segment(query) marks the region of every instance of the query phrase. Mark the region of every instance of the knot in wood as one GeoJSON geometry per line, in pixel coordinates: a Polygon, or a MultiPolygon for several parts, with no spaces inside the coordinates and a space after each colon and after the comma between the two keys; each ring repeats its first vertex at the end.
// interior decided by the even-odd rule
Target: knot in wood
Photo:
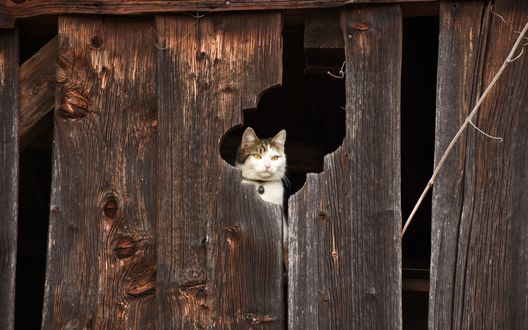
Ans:
{"type": "Polygon", "coordinates": [[[66,90],[62,87],[59,92],[63,96],[58,113],[63,117],[73,119],[80,119],[88,114],[89,101],[87,97],[80,92],[75,90],[66,90]]]}
{"type": "Polygon", "coordinates": [[[184,284],[181,286],[179,288],[180,299],[184,298],[187,299],[192,298],[196,300],[200,300],[205,299],[206,295],[206,282],[202,282],[198,283],[192,283],[184,284]]]}
{"type": "Polygon", "coordinates": [[[113,251],[117,258],[122,259],[128,258],[137,253],[137,252],[144,244],[144,240],[140,238],[139,239],[132,237],[127,236],[121,237],[116,241],[113,251]]]}
{"type": "Polygon", "coordinates": [[[234,225],[227,225],[225,229],[227,235],[232,236],[236,236],[238,235],[240,231],[238,226],[234,225]]]}
{"type": "Polygon", "coordinates": [[[206,58],[207,57],[207,53],[205,51],[201,51],[197,53],[197,57],[196,55],[197,60],[202,60],[206,58]]]}
{"type": "Polygon", "coordinates": [[[131,278],[129,278],[129,284],[126,289],[125,292],[128,296],[134,298],[138,298],[153,294],[155,292],[156,282],[156,267],[153,261],[152,263],[147,263],[142,265],[138,265],[138,267],[132,271],[131,278]]]}
{"type": "Polygon", "coordinates": [[[338,253],[336,249],[333,249],[331,253],[332,258],[335,259],[338,257],[338,253]]]}
{"type": "Polygon", "coordinates": [[[240,232],[239,228],[235,225],[229,225],[225,227],[226,240],[230,248],[235,248],[240,234],[240,232]]]}
{"type": "Polygon", "coordinates": [[[118,210],[117,201],[115,197],[114,196],[110,196],[106,198],[106,200],[103,209],[104,216],[108,218],[113,219],[116,217],[118,210]]]}
{"type": "Polygon", "coordinates": [[[102,46],[103,42],[102,38],[98,36],[92,36],[90,39],[90,45],[94,48],[100,48],[102,46]]]}

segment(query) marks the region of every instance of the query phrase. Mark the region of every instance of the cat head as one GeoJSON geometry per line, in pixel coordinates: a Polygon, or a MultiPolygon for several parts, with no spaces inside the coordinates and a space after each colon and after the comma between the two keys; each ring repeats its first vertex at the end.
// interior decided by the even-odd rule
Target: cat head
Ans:
{"type": "Polygon", "coordinates": [[[273,138],[259,139],[253,129],[249,127],[243,132],[241,143],[237,153],[237,167],[242,170],[242,176],[247,179],[253,180],[272,181],[280,181],[284,176],[286,168],[286,157],[284,149],[286,138],[286,131],[282,130],[276,134],[273,138]]]}

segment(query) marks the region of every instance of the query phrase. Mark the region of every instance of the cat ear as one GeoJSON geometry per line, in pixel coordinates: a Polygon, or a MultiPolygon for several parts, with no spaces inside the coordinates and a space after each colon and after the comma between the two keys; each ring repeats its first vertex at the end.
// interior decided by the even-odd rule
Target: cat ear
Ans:
{"type": "Polygon", "coordinates": [[[251,127],[247,127],[249,128],[246,128],[244,132],[243,131],[241,146],[243,148],[245,148],[250,145],[253,144],[258,141],[258,138],[256,134],[252,128],[251,127]]]}
{"type": "Polygon", "coordinates": [[[284,148],[286,139],[286,130],[283,129],[275,135],[272,140],[272,143],[283,148],[284,148]]]}

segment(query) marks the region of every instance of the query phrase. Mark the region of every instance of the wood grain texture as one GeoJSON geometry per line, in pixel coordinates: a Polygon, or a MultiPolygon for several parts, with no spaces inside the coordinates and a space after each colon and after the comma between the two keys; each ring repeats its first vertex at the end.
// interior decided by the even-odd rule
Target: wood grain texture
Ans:
{"type": "Polygon", "coordinates": [[[413,2],[426,2],[435,0],[270,0],[234,0],[230,1],[224,0],[171,0],[167,1],[155,0],[100,0],[96,1],[76,0],[55,0],[17,1],[7,0],[0,4],[0,28],[12,27],[16,19],[44,15],[83,14],[91,14],[134,15],[152,13],[165,13],[207,11],[266,10],[292,9],[338,7],[349,4],[362,3],[387,3],[396,2],[400,3],[413,2]]]}
{"type": "MultiPolygon", "coordinates": [[[[436,118],[435,165],[466,118],[475,99],[474,88],[475,76],[479,68],[478,59],[479,43],[485,40],[481,40],[482,18],[484,7],[483,2],[444,1],[441,6],[440,16],[439,57],[437,81],[437,111],[436,118]]],[[[453,309],[454,304],[461,308],[460,301],[455,302],[455,292],[460,291],[463,285],[460,278],[453,281],[457,268],[464,267],[466,249],[458,250],[458,237],[461,231],[466,233],[467,225],[461,228],[460,215],[464,199],[464,184],[465,164],[468,151],[465,149],[465,141],[453,148],[451,155],[445,163],[443,169],[433,189],[432,226],[432,251],[430,279],[430,291],[429,326],[435,329],[448,329],[452,327],[453,309]]]]}
{"type": "Polygon", "coordinates": [[[340,148],[325,159],[325,171],[320,174],[308,174],[305,186],[295,195],[290,198],[289,211],[289,282],[288,315],[289,329],[402,329],[401,304],[401,249],[400,234],[401,226],[400,193],[400,140],[399,120],[402,28],[400,6],[350,8],[342,13],[342,21],[347,62],[346,73],[346,135],[340,148]]]}
{"type": "Polygon", "coordinates": [[[0,30],[0,37],[0,229],[0,329],[13,329],[14,325],[15,280],[17,241],[18,173],[18,36],[16,30],[0,30]]]}
{"type": "Polygon", "coordinates": [[[159,329],[181,329],[214,328],[223,329],[260,327],[278,329],[283,327],[282,258],[282,208],[262,201],[250,186],[242,185],[240,172],[223,161],[219,151],[221,138],[227,130],[242,123],[242,109],[256,107],[258,97],[267,89],[280,83],[282,73],[281,18],[279,13],[258,14],[208,15],[198,20],[188,16],[162,16],[156,18],[158,37],[158,49],[159,170],[158,237],[158,266],[159,329]]]}
{"type": "MultiPolygon", "coordinates": [[[[508,67],[480,109],[475,123],[487,133],[504,138],[502,144],[490,139],[470,127],[458,149],[451,156],[436,184],[433,196],[433,223],[430,308],[429,329],[476,329],[481,328],[504,329],[523,329],[528,323],[528,225],[526,218],[528,211],[528,158],[526,144],[528,140],[528,102],[527,85],[528,61],[525,55],[508,67]]],[[[518,35],[513,31],[521,28],[528,20],[528,3],[511,0],[499,0],[494,3],[494,10],[512,23],[512,27],[478,3],[447,1],[441,4],[441,27],[438,84],[436,159],[438,159],[478,96],[489,83],[505,59],[518,35]]]]}
{"type": "Polygon", "coordinates": [[[154,290],[156,266],[154,224],[156,213],[156,133],[155,48],[152,38],[153,21],[101,18],[60,17],[59,22],[59,61],[57,75],[57,96],[53,158],[53,176],[43,323],[43,329],[78,329],[85,328],[154,329],[156,311],[154,290]]]}
{"type": "Polygon", "coordinates": [[[55,88],[57,49],[58,44],[57,38],[53,38],[35,54],[21,65],[19,75],[20,83],[20,93],[19,133],[22,146],[26,141],[30,132],[44,116],[52,110],[55,104],[55,88]]]}

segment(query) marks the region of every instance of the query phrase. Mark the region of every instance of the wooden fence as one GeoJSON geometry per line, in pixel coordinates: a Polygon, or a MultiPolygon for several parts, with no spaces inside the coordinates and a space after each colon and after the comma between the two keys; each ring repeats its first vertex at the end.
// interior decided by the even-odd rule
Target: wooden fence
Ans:
{"type": "MultiPolygon", "coordinates": [[[[43,322],[43,329],[113,328],[126,329],[262,328],[323,329],[401,329],[402,321],[400,154],[400,92],[402,49],[402,12],[399,4],[381,4],[343,7],[341,17],[346,60],[346,135],[340,148],[325,159],[324,173],[308,175],[306,185],[289,200],[289,231],[282,233],[283,208],[262,202],[252,189],[240,183],[240,173],[221,159],[218,146],[225,131],[243,122],[242,109],[254,108],[262,92],[282,82],[281,12],[221,13],[202,17],[174,14],[151,17],[59,16],[53,163],[53,176],[43,322]],[[287,277],[283,277],[283,235],[289,235],[287,277]]],[[[430,329],[472,328],[520,329],[528,325],[528,155],[528,62],[523,55],[509,69],[482,108],[475,124],[486,132],[503,137],[502,144],[470,129],[448,162],[434,189],[429,324],[430,329]]],[[[515,30],[528,20],[528,3],[511,0],[496,0],[493,8],[486,2],[441,1],[435,153],[440,156],[481,91],[491,80],[516,38],[515,30]]],[[[0,30],[0,226],[0,329],[13,329],[17,229],[18,145],[18,42],[15,28],[0,30]]],[[[0,15],[2,23],[25,15],[11,8],[11,15],[0,15]]]]}

